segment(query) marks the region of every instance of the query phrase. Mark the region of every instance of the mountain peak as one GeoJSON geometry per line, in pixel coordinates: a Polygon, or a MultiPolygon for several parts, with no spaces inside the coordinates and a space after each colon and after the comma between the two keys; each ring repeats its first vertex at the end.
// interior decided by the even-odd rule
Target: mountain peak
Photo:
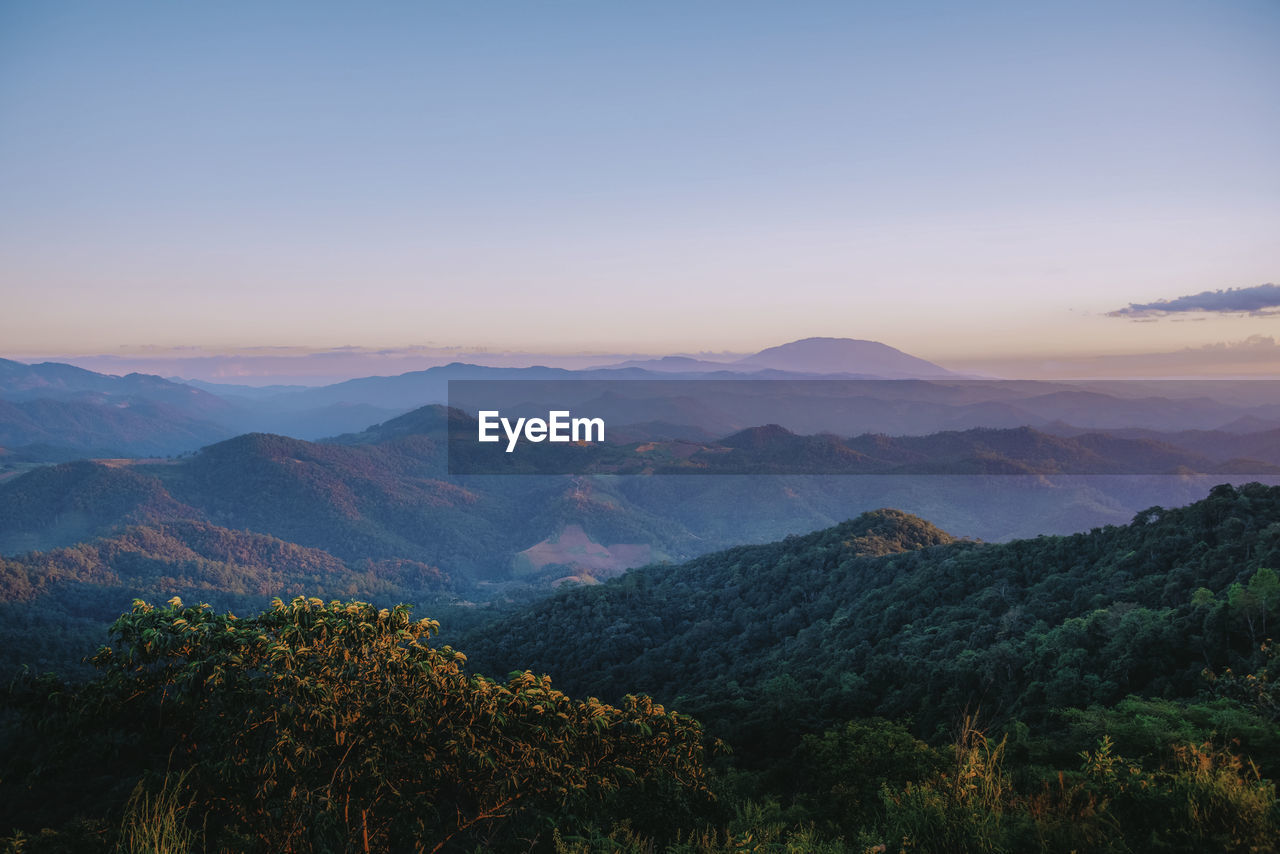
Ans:
{"type": "Polygon", "coordinates": [[[842,538],[844,547],[860,555],[884,555],[953,543],[957,541],[955,537],[926,520],[915,515],[891,508],[882,508],[877,510],[865,512],[855,518],[846,521],[829,530],[842,538]]]}
{"type": "Polygon", "coordinates": [[[761,449],[769,447],[780,441],[796,438],[796,434],[775,423],[744,429],[720,440],[719,444],[726,447],[750,449],[761,449]]]}
{"type": "Polygon", "coordinates": [[[935,364],[911,355],[877,341],[845,338],[811,337],[769,348],[735,361],[735,365],[797,372],[823,374],[854,374],[890,378],[945,377],[953,373],[935,364]]]}

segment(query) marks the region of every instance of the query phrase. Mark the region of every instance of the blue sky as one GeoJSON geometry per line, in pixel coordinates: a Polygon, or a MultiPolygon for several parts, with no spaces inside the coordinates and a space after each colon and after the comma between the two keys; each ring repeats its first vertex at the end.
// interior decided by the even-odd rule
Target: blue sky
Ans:
{"type": "Polygon", "coordinates": [[[465,346],[560,352],[748,351],[812,334],[873,338],[940,362],[1168,351],[1273,335],[1280,320],[1271,316],[1107,317],[1124,306],[1280,281],[1280,3],[1261,2],[885,3],[0,3],[0,214],[0,355],[100,353],[150,347],[465,346]]]}

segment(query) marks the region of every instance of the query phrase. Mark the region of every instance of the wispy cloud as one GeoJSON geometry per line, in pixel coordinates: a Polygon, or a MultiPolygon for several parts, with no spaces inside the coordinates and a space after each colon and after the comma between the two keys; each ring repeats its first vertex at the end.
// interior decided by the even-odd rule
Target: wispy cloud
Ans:
{"type": "Polygon", "coordinates": [[[1135,319],[1152,319],[1179,313],[1203,312],[1221,314],[1240,314],[1252,316],[1265,316],[1275,314],[1280,310],[1280,285],[1268,283],[1256,286],[1215,290],[1145,304],[1131,303],[1126,307],[1107,313],[1107,316],[1135,319]]]}

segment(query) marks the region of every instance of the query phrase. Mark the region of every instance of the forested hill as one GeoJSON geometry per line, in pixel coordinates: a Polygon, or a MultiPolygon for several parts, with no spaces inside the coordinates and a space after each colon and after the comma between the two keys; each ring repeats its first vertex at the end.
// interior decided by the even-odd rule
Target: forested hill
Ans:
{"type": "Polygon", "coordinates": [[[895,512],[878,512],[812,535],[706,555],[681,565],[643,568],[599,587],[567,591],[460,640],[479,673],[525,669],[553,673],[566,689],[608,698],[643,690],[701,717],[711,728],[748,741],[778,728],[811,729],[858,716],[913,717],[922,732],[947,725],[977,707],[988,720],[1045,722],[1055,708],[1114,703],[1130,694],[1185,698],[1204,688],[1203,669],[1242,666],[1280,618],[1280,591],[1272,567],[1280,566],[1280,488],[1217,486],[1206,499],[1181,509],[1143,511],[1129,524],[1074,535],[989,544],[955,541],[918,519],[895,512]]]}

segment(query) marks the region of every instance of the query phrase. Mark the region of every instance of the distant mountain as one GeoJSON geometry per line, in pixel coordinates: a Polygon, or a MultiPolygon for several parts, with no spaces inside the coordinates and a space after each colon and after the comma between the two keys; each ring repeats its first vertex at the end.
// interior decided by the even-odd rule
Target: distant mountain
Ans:
{"type": "Polygon", "coordinates": [[[296,399],[302,387],[278,387],[267,389],[199,383],[200,387],[144,374],[106,375],[59,363],[26,364],[0,358],[0,466],[8,462],[55,462],[78,457],[141,457],[179,454],[250,431],[276,432],[311,439],[356,430],[408,410],[408,405],[383,408],[347,400],[313,401],[296,399]]]}
{"type": "Polygon", "coordinates": [[[47,398],[0,399],[0,446],[21,451],[24,447],[47,446],[61,453],[75,452],[83,456],[160,456],[183,452],[232,435],[233,429],[159,400],[138,396],[118,397],[87,393],[79,399],[47,398]]]}
{"type": "Polygon", "coordinates": [[[182,384],[201,389],[224,399],[236,398],[259,399],[303,391],[313,387],[306,385],[280,385],[252,386],[239,384],[215,382],[177,377],[167,377],[169,381],[182,384]]]}
{"type": "Polygon", "coordinates": [[[703,462],[732,469],[761,466],[822,473],[945,474],[1154,474],[1251,472],[1255,474],[1280,474],[1280,467],[1268,463],[1238,459],[1236,454],[1223,455],[1220,448],[1205,447],[1198,453],[1150,438],[1124,438],[1101,433],[1084,433],[1068,439],[1028,428],[1000,429],[979,428],[913,437],[894,437],[866,434],[843,441],[833,436],[797,436],[775,426],[733,435],[718,443],[733,450],[730,454],[700,453],[689,457],[691,463],[703,462]]]}
{"type": "Polygon", "coordinates": [[[109,466],[84,461],[40,468],[0,484],[0,555],[66,547],[136,525],[151,525],[185,519],[267,534],[309,548],[321,549],[344,561],[402,559],[443,567],[462,583],[506,579],[515,555],[575,523],[602,545],[643,544],[659,557],[695,554],[697,538],[676,522],[632,504],[611,491],[566,478],[449,478],[445,473],[444,443],[432,437],[434,419],[443,424],[443,408],[432,408],[385,428],[323,444],[266,434],[248,434],[208,446],[195,455],[168,463],[109,466]]]}
{"type": "Polygon", "coordinates": [[[495,368],[459,363],[391,376],[365,377],[290,394],[287,401],[294,408],[323,406],[338,403],[357,403],[392,409],[407,410],[434,403],[446,403],[448,398],[448,381],[453,380],[556,380],[573,378],[577,372],[563,369],[536,366],[527,368],[495,368]]]}
{"type": "Polygon", "coordinates": [[[855,339],[814,337],[796,341],[763,350],[753,355],[737,360],[734,364],[741,368],[778,370],[814,374],[849,374],[897,379],[947,377],[956,375],[935,364],[911,355],[879,342],[855,339]]]}
{"type": "Polygon", "coordinates": [[[411,436],[426,438],[442,444],[447,441],[450,422],[456,419],[464,419],[471,423],[475,421],[468,416],[439,404],[434,404],[415,409],[407,413],[371,426],[360,432],[339,435],[328,440],[333,443],[350,445],[375,444],[411,436]]]}
{"type": "Polygon", "coordinates": [[[638,368],[650,371],[669,373],[704,373],[722,371],[735,371],[740,370],[731,362],[721,362],[705,360],[686,356],[665,356],[660,358],[631,360],[614,364],[600,366],[600,370],[609,369],[638,368]]]}
{"type": "Polygon", "coordinates": [[[720,372],[744,372],[773,371],[810,376],[846,376],[862,378],[935,378],[957,376],[953,372],[879,342],[855,339],[813,337],[769,348],[747,356],[722,362],[683,356],[668,356],[652,359],[634,360],[606,366],[613,369],[634,368],[661,373],[685,373],[712,374],[720,372]]]}
{"type": "Polygon", "coordinates": [[[200,383],[198,387],[140,374],[115,377],[56,363],[29,365],[0,359],[0,444],[8,471],[30,462],[63,460],[74,457],[173,455],[246,432],[267,432],[311,440],[360,432],[427,404],[447,404],[451,380],[481,380],[518,386],[531,382],[558,384],[540,400],[518,399],[525,404],[573,403],[575,409],[588,407],[636,439],[719,436],[771,422],[797,433],[927,435],[938,431],[1029,426],[1055,433],[1060,425],[1097,431],[1124,429],[1207,430],[1247,433],[1280,425],[1280,384],[1045,382],[969,379],[878,342],[810,337],[727,362],[677,356],[582,370],[543,367],[503,368],[458,363],[392,376],[364,377],[322,387],[254,387],[200,383]],[[658,425],[656,431],[634,425],[658,425]]]}
{"type": "Polygon", "coordinates": [[[266,400],[242,402],[236,415],[227,419],[228,426],[234,428],[232,433],[259,432],[273,433],[306,440],[315,440],[339,434],[360,430],[371,424],[384,422],[403,413],[404,407],[381,407],[363,403],[336,402],[297,409],[279,404],[276,398],[266,400]]]}
{"type": "Polygon", "coordinates": [[[718,440],[700,440],[690,435],[661,436],[623,427],[611,432],[608,443],[578,447],[527,444],[510,453],[498,445],[481,446],[472,441],[474,420],[459,414],[452,470],[478,474],[741,475],[1145,475],[1210,474],[1280,475],[1280,464],[1261,460],[1280,458],[1280,431],[1243,438],[1221,433],[1231,441],[1203,440],[1181,444],[1159,441],[1160,434],[1121,436],[1100,432],[1078,432],[1068,436],[1029,428],[977,428],[901,437],[867,433],[846,439],[830,433],[803,436],[776,424],[748,428],[718,440]]]}
{"type": "Polygon", "coordinates": [[[170,381],[157,376],[133,373],[123,376],[100,374],[63,363],[28,364],[0,358],[0,399],[15,401],[46,399],[96,402],[143,399],[168,406],[191,418],[198,415],[206,418],[230,411],[232,407],[220,397],[194,387],[170,381]]]}
{"type": "Polygon", "coordinates": [[[0,487],[0,553],[10,555],[71,545],[114,533],[129,525],[170,521],[191,516],[196,511],[175,501],[157,478],[137,472],[128,466],[109,466],[84,460],[53,466],[40,467],[0,487]]]}
{"type": "MultiPolygon", "coordinates": [[[[1083,435],[1065,439],[1028,429],[963,431],[920,437],[797,435],[777,426],[751,428],[716,444],[671,424],[634,424],[628,445],[606,447],[604,452],[677,471],[690,460],[706,471],[742,472],[712,477],[449,476],[445,426],[469,416],[434,405],[320,444],[270,434],[244,434],[172,462],[106,466],[82,462],[42,468],[0,484],[0,554],[70,546],[135,525],[165,524],[184,519],[265,534],[346,560],[404,559],[441,567],[460,583],[508,583],[518,555],[577,526],[592,550],[623,556],[608,566],[610,573],[645,560],[679,560],[733,543],[757,542],[822,525],[886,503],[931,516],[954,530],[988,539],[1081,528],[1123,520],[1144,505],[1180,503],[1200,495],[1212,483],[1193,476],[1144,480],[1062,477],[1061,472],[1119,473],[1212,471],[1256,475],[1260,466],[1228,466],[1194,452],[1146,439],[1083,435]],[[866,476],[766,476],[799,465],[821,472],[855,472],[866,476]],[[975,476],[935,479],[904,472],[961,473],[975,476]]],[[[555,567],[561,577],[593,569],[586,559],[580,566],[555,567]]]]}
{"type": "Polygon", "coordinates": [[[1246,415],[1222,425],[1219,429],[1226,433],[1247,434],[1280,429],[1280,419],[1270,418],[1262,418],[1255,415],[1246,415]]]}
{"type": "Polygon", "coordinates": [[[236,432],[227,422],[235,413],[235,406],[210,393],[153,376],[133,373],[122,377],[100,374],[61,363],[26,364],[0,358],[0,447],[15,450],[23,458],[61,459],[71,452],[86,456],[152,456],[179,453],[228,437],[236,432]]]}
{"type": "MultiPolygon", "coordinates": [[[[1187,450],[1206,458],[1221,460],[1249,459],[1273,465],[1280,465],[1280,428],[1265,427],[1256,432],[1234,432],[1228,429],[1208,430],[1162,431],[1137,428],[1105,431],[1107,435],[1117,439],[1141,439],[1187,450]]],[[[1072,438],[1093,432],[1084,428],[1060,423],[1044,428],[1045,432],[1072,438]]]]}

